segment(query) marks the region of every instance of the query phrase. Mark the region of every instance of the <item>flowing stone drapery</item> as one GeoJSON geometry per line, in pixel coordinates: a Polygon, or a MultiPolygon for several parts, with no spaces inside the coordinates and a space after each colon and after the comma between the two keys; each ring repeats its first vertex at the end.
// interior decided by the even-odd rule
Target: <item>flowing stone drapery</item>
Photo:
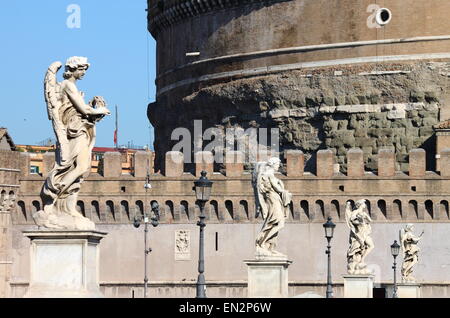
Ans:
{"type": "Polygon", "coordinates": [[[365,200],[360,200],[355,203],[355,209],[352,209],[350,202],[347,202],[345,214],[346,222],[350,229],[349,248],[347,252],[347,259],[348,265],[347,264],[348,274],[357,275],[372,274],[365,263],[365,259],[372,250],[374,246],[371,236],[371,224],[372,220],[367,212],[365,200]]]}
{"type": "Polygon", "coordinates": [[[280,160],[277,158],[272,158],[267,162],[263,162],[257,163],[255,169],[253,170],[252,183],[254,190],[257,207],[257,217],[262,214],[264,221],[262,228],[256,239],[256,257],[287,257],[275,250],[279,231],[283,228],[289,212],[289,205],[292,200],[292,194],[284,189],[284,185],[282,181],[275,177],[274,173],[280,168],[280,160]]]}
{"type": "Polygon", "coordinates": [[[401,272],[402,274],[402,281],[406,283],[414,283],[415,279],[412,275],[414,265],[418,262],[419,258],[419,254],[420,248],[417,246],[424,233],[423,231],[418,237],[413,234],[414,228],[413,224],[407,224],[404,229],[400,229],[400,238],[401,246],[403,254],[403,263],[401,272]]]}

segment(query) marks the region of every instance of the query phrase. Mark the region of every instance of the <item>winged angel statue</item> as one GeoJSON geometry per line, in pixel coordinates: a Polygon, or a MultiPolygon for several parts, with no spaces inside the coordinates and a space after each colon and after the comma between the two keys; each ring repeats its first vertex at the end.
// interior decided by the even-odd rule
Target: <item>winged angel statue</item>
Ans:
{"type": "Polygon", "coordinates": [[[424,233],[423,230],[419,237],[417,237],[413,234],[414,228],[413,224],[407,224],[404,229],[400,229],[400,238],[401,246],[403,254],[403,263],[401,272],[402,274],[402,282],[415,282],[415,279],[412,275],[413,270],[413,266],[418,262],[419,258],[419,253],[420,249],[417,245],[421,238],[424,233]]]}
{"type": "Polygon", "coordinates": [[[95,124],[110,113],[103,98],[96,96],[88,105],[84,101],[84,94],[77,89],[76,81],[82,79],[90,65],[85,57],[70,57],[65,64],[64,80],[59,83],[56,77],[57,73],[62,66],[61,62],[56,62],[50,65],[46,74],[44,85],[49,120],[51,120],[57,140],[56,159],[55,165],[47,177],[41,192],[41,196],[44,206],[43,210],[34,214],[33,218],[38,226],[50,229],[67,230],[95,230],[95,224],[80,214],[76,207],[78,194],[85,173],[89,172],[91,164],[91,153],[95,143],[96,133],[95,124]]]}
{"type": "Polygon", "coordinates": [[[256,204],[256,218],[261,214],[264,220],[262,228],[256,239],[256,257],[271,257],[282,258],[286,256],[275,250],[279,230],[284,227],[285,219],[288,215],[289,211],[289,205],[292,199],[292,194],[284,189],[284,185],[282,181],[276,178],[274,174],[279,168],[281,163],[278,158],[272,158],[267,162],[260,162],[256,164],[252,174],[252,183],[254,191],[256,204]]]}
{"type": "Polygon", "coordinates": [[[369,274],[371,273],[364,261],[367,256],[372,250],[374,246],[371,236],[371,228],[370,224],[372,220],[366,210],[366,200],[360,200],[355,203],[355,209],[352,209],[351,203],[347,201],[345,215],[346,222],[350,230],[349,244],[350,244],[347,254],[347,261],[348,263],[347,268],[349,274],[369,274]]]}

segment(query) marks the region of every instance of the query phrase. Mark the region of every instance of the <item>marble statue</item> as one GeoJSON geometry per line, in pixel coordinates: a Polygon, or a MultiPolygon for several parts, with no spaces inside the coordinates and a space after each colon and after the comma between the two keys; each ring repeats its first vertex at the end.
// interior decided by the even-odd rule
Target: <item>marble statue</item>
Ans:
{"type": "Polygon", "coordinates": [[[57,73],[62,66],[61,62],[55,62],[49,66],[45,79],[44,86],[49,120],[51,120],[57,140],[57,147],[54,167],[48,175],[41,192],[41,197],[44,206],[42,211],[36,213],[32,216],[39,227],[56,230],[95,230],[95,224],[78,212],[76,204],[78,195],[84,175],[90,171],[91,163],[91,153],[95,143],[96,133],[95,124],[110,113],[103,98],[96,96],[87,105],[84,100],[84,94],[77,89],[76,81],[83,78],[90,65],[85,57],[70,57],[65,64],[64,81],[58,82],[56,77],[57,73]]]}
{"type": "Polygon", "coordinates": [[[349,242],[350,246],[347,253],[347,260],[348,264],[347,266],[348,274],[354,275],[363,274],[372,274],[365,263],[365,259],[372,250],[374,246],[371,236],[371,224],[372,220],[367,212],[366,200],[360,200],[355,203],[355,209],[352,209],[351,203],[347,201],[345,213],[346,222],[350,229],[350,233],[349,242]]]}
{"type": "Polygon", "coordinates": [[[407,224],[404,229],[400,229],[400,239],[403,256],[403,263],[401,272],[402,274],[402,282],[415,282],[415,279],[412,275],[413,270],[413,266],[418,262],[420,248],[417,246],[424,233],[424,230],[418,237],[413,234],[414,228],[413,224],[407,224]]]}
{"type": "Polygon", "coordinates": [[[289,205],[292,199],[292,194],[284,189],[284,185],[282,181],[275,177],[274,173],[279,170],[281,162],[278,158],[272,158],[265,162],[257,163],[253,171],[252,178],[252,183],[254,190],[256,205],[256,218],[261,214],[264,220],[262,228],[256,239],[256,257],[266,257],[285,258],[286,256],[275,250],[279,231],[283,228],[289,212],[289,205]]]}
{"type": "Polygon", "coordinates": [[[12,208],[15,204],[15,197],[14,193],[10,192],[9,195],[4,192],[1,193],[0,202],[0,213],[6,213],[10,212],[12,208]]]}

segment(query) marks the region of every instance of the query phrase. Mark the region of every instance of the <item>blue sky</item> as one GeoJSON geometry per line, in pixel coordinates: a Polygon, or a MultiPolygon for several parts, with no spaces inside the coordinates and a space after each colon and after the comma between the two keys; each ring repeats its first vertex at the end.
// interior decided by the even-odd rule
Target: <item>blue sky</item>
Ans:
{"type": "MultiPolygon", "coordinates": [[[[1,106],[0,125],[7,128],[16,144],[35,144],[48,138],[54,138],[54,134],[46,113],[46,107],[43,94],[43,80],[48,66],[55,61],[64,62],[70,56],[87,56],[91,65],[84,80],[78,82],[78,88],[86,94],[86,102],[96,95],[103,96],[113,114],[97,125],[97,146],[113,146],[113,135],[115,123],[114,108],[117,103],[119,110],[119,144],[149,145],[153,149],[153,132],[146,115],[147,104],[155,100],[155,41],[147,31],[146,10],[147,5],[145,0],[69,0],[24,0],[20,1],[2,1],[0,5],[0,59],[2,63],[2,76],[0,76],[0,96],[1,106]],[[76,4],[80,9],[80,28],[68,28],[67,21],[73,12],[66,12],[70,4],[76,4]]],[[[62,73],[58,77],[62,81],[62,73]]]]}

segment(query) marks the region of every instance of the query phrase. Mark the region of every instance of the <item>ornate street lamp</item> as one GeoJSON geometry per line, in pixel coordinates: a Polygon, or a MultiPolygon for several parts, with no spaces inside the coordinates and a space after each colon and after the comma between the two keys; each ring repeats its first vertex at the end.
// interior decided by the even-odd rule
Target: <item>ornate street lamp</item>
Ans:
{"type": "Polygon", "coordinates": [[[328,256],[328,266],[327,281],[326,298],[333,298],[332,282],[331,275],[331,245],[330,243],[334,233],[334,229],[336,226],[332,221],[332,217],[328,217],[327,222],[323,224],[323,225],[325,232],[325,236],[327,240],[327,249],[326,253],[328,256]]]}
{"type": "Polygon", "coordinates": [[[206,226],[205,221],[204,207],[205,207],[207,201],[209,201],[212,186],[213,182],[206,177],[207,173],[206,171],[202,171],[201,176],[198,180],[194,182],[194,188],[196,196],[196,199],[200,209],[200,219],[197,224],[200,228],[199,256],[198,269],[199,274],[198,277],[196,289],[196,298],[206,298],[206,289],[204,273],[204,227],[206,226]]]}
{"type": "MultiPolygon", "coordinates": [[[[159,224],[160,215],[159,210],[160,210],[159,206],[157,202],[153,202],[151,205],[151,212],[149,213],[145,211],[145,202],[144,205],[144,216],[135,216],[133,224],[135,228],[139,228],[142,222],[144,225],[144,255],[145,253],[144,260],[144,298],[147,298],[148,279],[147,272],[147,256],[152,250],[150,247],[149,249],[147,244],[148,240],[148,233],[149,231],[148,226],[150,223],[153,227],[157,227],[159,224]]],[[[146,191],[145,201],[147,201],[147,191],[151,188],[149,172],[147,170],[147,174],[146,181],[144,187],[146,191]]]]}
{"type": "Polygon", "coordinates": [[[393,298],[398,298],[397,291],[396,272],[396,258],[399,254],[400,249],[400,245],[398,244],[396,240],[395,240],[393,244],[389,247],[391,247],[391,253],[394,259],[393,267],[392,267],[394,271],[394,285],[393,294],[393,298]]]}

